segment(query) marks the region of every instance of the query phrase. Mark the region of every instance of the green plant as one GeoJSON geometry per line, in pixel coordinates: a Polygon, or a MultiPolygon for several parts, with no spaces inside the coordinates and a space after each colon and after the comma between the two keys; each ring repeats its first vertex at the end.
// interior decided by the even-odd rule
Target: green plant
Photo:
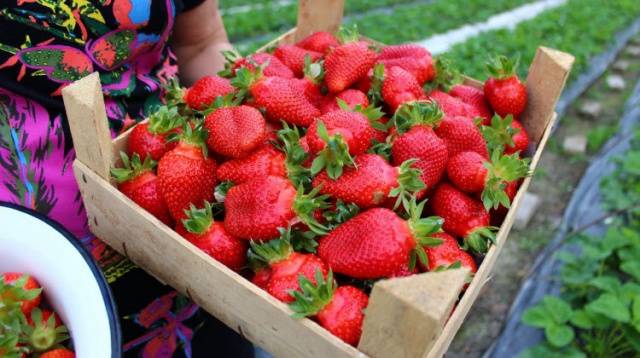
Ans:
{"type": "Polygon", "coordinates": [[[581,234],[586,226],[569,235],[569,241],[578,251],[562,251],[557,255],[564,263],[558,278],[563,289],[559,297],[548,296],[524,313],[522,319],[525,324],[544,329],[545,333],[545,342],[524,352],[522,357],[619,357],[638,356],[640,351],[640,130],[632,142],[631,149],[623,156],[615,160],[617,166],[613,173],[602,180],[603,207],[608,213],[593,224],[603,222],[609,227],[603,236],[581,234]]]}
{"type": "Polygon", "coordinates": [[[604,145],[606,141],[610,138],[616,133],[618,129],[618,125],[599,125],[589,130],[587,134],[587,148],[590,153],[595,153],[604,145]]]}

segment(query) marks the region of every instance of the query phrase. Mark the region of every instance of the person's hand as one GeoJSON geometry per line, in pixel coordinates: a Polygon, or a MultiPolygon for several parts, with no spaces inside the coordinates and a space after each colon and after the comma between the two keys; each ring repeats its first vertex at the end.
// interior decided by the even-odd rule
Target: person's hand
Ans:
{"type": "Polygon", "coordinates": [[[175,22],[171,43],[172,48],[177,57],[180,74],[180,79],[183,85],[189,86],[198,79],[206,75],[212,75],[223,69],[225,60],[220,51],[233,49],[227,36],[218,8],[217,0],[206,0],[196,7],[178,15],[175,22]]]}

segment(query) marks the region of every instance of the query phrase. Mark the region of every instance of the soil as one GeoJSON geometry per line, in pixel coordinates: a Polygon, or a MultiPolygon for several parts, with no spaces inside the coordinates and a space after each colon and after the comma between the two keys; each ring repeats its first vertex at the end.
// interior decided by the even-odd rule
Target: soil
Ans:
{"type": "MultiPolygon", "coordinates": [[[[484,287],[449,349],[445,357],[481,357],[500,333],[512,302],[538,253],[552,239],[555,229],[560,223],[565,208],[574,189],[580,180],[589,162],[590,158],[597,150],[581,155],[563,153],[562,144],[564,137],[572,135],[586,135],[597,126],[615,126],[622,114],[625,101],[640,78],[640,56],[634,56],[623,50],[617,58],[629,61],[629,67],[624,71],[616,71],[611,68],[578,99],[570,107],[550,139],[528,192],[537,194],[542,200],[541,206],[524,230],[513,229],[496,263],[492,278],[484,287]],[[580,114],[579,109],[586,100],[596,101],[602,104],[603,112],[595,118],[580,114]],[[608,88],[605,79],[611,73],[621,74],[626,82],[626,88],[621,91],[613,91],[608,88]]],[[[640,44],[640,35],[636,35],[629,44],[640,44]]]]}

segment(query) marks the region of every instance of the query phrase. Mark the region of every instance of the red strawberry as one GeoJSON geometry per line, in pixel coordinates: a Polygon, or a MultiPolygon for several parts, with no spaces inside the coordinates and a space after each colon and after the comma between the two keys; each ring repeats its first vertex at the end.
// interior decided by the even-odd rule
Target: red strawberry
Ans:
{"type": "Polygon", "coordinates": [[[395,66],[390,68],[385,68],[384,80],[381,91],[382,97],[393,113],[394,113],[401,104],[426,98],[422,88],[413,75],[400,67],[395,66]]]}
{"type": "Polygon", "coordinates": [[[396,270],[390,277],[407,277],[419,273],[418,267],[414,267],[412,271],[408,266],[403,264],[401,267],[396,270]]]}
{"type": "Polygon", "coordinates": [[[448,92],[452,96],[458,98],[470,106],[473,111],[468,114],[474,118],[478,117],[483,118],[483,123],[487,125],[490,121],[492,116],[492,112],[484,96],[483,90],[467,85],[457,84],[448,92]]]}
{"type": "Polygon", "coordinates": [[[325,73],[325,82],[330,93],[338,93],[343,91],[348,88],[366,75],[369,70],[373,67],[376,59],[376,53],[368,47],[367,43],[363,41],[359,41],[359,36],[356,31],[342,29],[340,35],[343,44],[334,48],[326,55],[324,65],[325,73]]]}
{"type": "Polygon", "coordinates": [[[40,355],[40,358],[75,358],[75,354],[73,351],[63,348],[58,348],[46,352],[40,355]]]}
{"type": "Polygon", "coordinates": [[[382,126],[383,127],[374,128],[374,140],[379,143],[385,143],[389,132],[387,129],[389,118],[385,117],[381,117],[378,121],[382,126]]]}
{"type": "Polygon", "coordinates": [[[434,238],[442,240],[441,244],[427,247],[425,249],[428,259],[428,267],[424,267],[424,265],[420,265],[423,271],[435,271],[450,268],[455,265],[467,268],[473,273],[477,272],[477,265],[473,257],[465,251],[460,248],[456,239],[450,235],[444,232],[432,234],[433,239],[434,238]]]}
{"type": "MultiPolygon", "coordinates": [[[[501,205],[496,209],[490,209],[491,224],[495,226],[500,226],[504,218],[508,212],[508,208],[501,205]]],[[[518,191],[520,184],[520,180],[516,181],[508,182],[504,190],[510,202],[514,202],[513,201],[518,191]]]]}
{"type": "Polygon", "coordinates": [[[337,286],[331,271],[325,280],[319,271],[315,276],[315,284],[306,278],[300,278],[300,290],[291,294],[296,300],[288,305],[294,312],[293,318],[298,318],[314,316],[322,327],[349,344],[357,346],[361,335],[364,316],[364,310],[368,304],[368,296],[356,287],[350,286],[337,286]]]}
{"type": "Polygon", "coordinates": [[[325,98],[322,93],[320,87],[312,81],[306,78],[301,79],[292,79],[290,83],[294,90],[299,93],[303,93],[305,97],[314,107],[319,108],[324,102],[325,98]]]}
{"type": "Polygon", "coordinates": [[[367,107],[369,104],[366,94],[356,89],[348,89],[337,94],[330,94],[325,98],[323,102],[319,108],[322,113],[325,114],[332,111],[339,110],[340,106],[338,104],[337,99],[341,99],[352,109],[359,105],[363,108],[367,107]]]}
{"type": "Polygon", "coordinates": [[[340,45],[336,37],[332,34],[328,32],[316,32],[299,41],[296,45],[301,48],[311,51],[319,52],[325,54],[332,48],[340,45]]]}
{"type": "Polygon", "coordinates": [[[372,208],[360,213],[339,226],[327,235],[320,239],[318,250],[318,254],[329,266],[333,271],[359,279],[376,279],[394,275],[402,265],[414,268],[416,255],[423,261],[426,259],[422,245],[432,241],[429,235],[438,231],[443,220],[436,217],[420,218],[424,202],[418,205],[412,199],[411,204],[407,209],[411,213],[410,218],[407,222],[391,210],[384,208],[372,208]]]}
{"type": "Polygon", "coordinates": [[[224,96],[233,92],[234,88],[228,79],[218,76],[204,76],[195,82],[187,91],[184,99],[186,103],[191,109],[198,110],[202,110],[212,105],[218,96],[224,96]]]}
{"type": "Polygon", "coordinates": [[[432,197],[430,202],[433,212],[444,219],[444,230],[454,235],[464,238],[465,246],[478,253],[485,253],[488,249],[491,243],[495,243],[495,234],[492,227],[489,226],[489,215],[480,201],[468,196],[451,185],[445,182],[439,185],[436,189],[432,197]]]}
{"type": "Polygon", "coordinates": [[[68,331],[66,327],[61,324],[56,315],[49,311],[44,311],[38,308],[35,308],[28,317],[29,325],[23,327],[22,330],[27,339],[28,345],[32,347],[36,351],[41,352],[49,350],[63,342],[69,339],[68,331]]]}
{"type": "Polygon", "coordinates": [[[400,107],[393,119],[396,125],[397,135],[392,143],[391,153],[393,165],[398,165],[411,159],[418,160],[411,166],[421,170],[421,179],[429,190],[433,188],[441,179],[445,171],[448,158],[448,152],[446,142],[437,136],[431,127],[439,122],[443,114],[433,102],[411,102],[400,107]]]}
{"type": "Polygon", "coordinates": [[[157,161],[168,151],[174,148],[176,143],[167,141],[167,135],[173,132],[185,122],[180,116],[176,108],[170,108],[162,106],[154,114],[150,115],[148,122],[139,124],[133,128],[128,139],[128,155],[138,154],[142,158],[149,156],[154,160],[157,161]]]}
{"type": "Polygon", "coordinates": [[[528,148],[529,140],[526,131],[520,122],[514,119],[512,115],[508,115],[503,119],[499,115],[495,115],[491,120],[490,124],[481,126],[480,129],[484,137],[488,147],[492,150],[503,150],[507,154],[512,154],[518,152],[521,154],[528,148]]]}
{"type": "Polygon", "coordinates": [[[263,144],[266,137],[266,125],[265,120],[260,111],[252,107],[244,105],[238,106],[228,106],[217,108],[206,117],[204,121],[204,126],[208,131],[207,146],[213,151],[224,156],[232,158],[242,158],[248,155],[255,149],[263,144]]]}
{"type": "Polygon", "coordinates": [[[0,277],[0,301],[4,303],[0,310],[0,319],[8,312],[4,310],[10,307],[12,303],[19,304],[22,312],[26,316],[30,316],[30,313],[40,304],[41,298],[41,287],[35,279],[29,275],[13,272],[5,272],[0,277]]]}
{"type": "Polygon", "coordinates": [[[317,190],[313,190],[309,194],[305,194],[301,189],[297,190],[288,179],[274,176],[267,176],[253,179],[232,187],[227,193],[224,203],[226,211],[224,222],[226,231],[234,236],[249,240],[269,240],[277,238],[279,234],[278,228],[288,227],[300,221],[319,233],[324,233],[326,229],[315,220],[313,213],[316,209],[325,207],[323,196],[315,197],[317,190]]]}
{"type": "Polygon", "coordinates": [[[248,246],[246,242],[230,235],[226,232],[221,222],[214,222],[213,218],[211,204],[205,201],[203,209],[198,209],[193,205],[187,212],[187,218],[177,225],[176,232],[207,254],[233,270],[238,271],[242,269],[246,264],[246,253],[248,246]]]}
{"type": "Polygon", "coordinates": [[[509,114],[517,117],[524,112],[527,102],[527,92],[526,87],[517,76],[516,71],[518,64],[518,60],[513,61],[503,56],[498,56],[486,65],[491,77],[484,83],[484,93],[493,110],[499,115],[503,117],[509,114]]]}
{"type": "Polygon", "coordinates": [[[184,219],[186,216],[184,212],[192,204],[202,207],[204,201],[212,201],[216,180],[216,162],[212,159],[207,157],[203,151],[205,144],[204,134],[201,128],[197,127],[193,130],[190,125],[185,125],[177,147],[164,155],[158,164],[158,176],[161,193],[172,217],[177,221],[184,219]]]}
{"type": "Polygon", "coordinates": [[[221,164],[216,171],[217,178],[221,181],[230,181],[236,184],[240,184],[257,177],[274,176],[286,177],[285,155],[276,149],[270,144],[266,144],[245,158],[230,160],[221,164]]]}
{"type": "Polygon", "coordinates": [[[252,97],[257,107],[261,107],[265,109],[267,118],[276,121],[284,121],[288,123],[308,127],[316,117],[320,116],[320,112],[307,98],[304,92],[300,91],[300,87],[294,80],[277,77],[263,77],[260,70],[254,72],[250,72],[245,69],[237,71],[237,76],[231,81],[237,88],[248,90],[252,97]]]}
{"type": "Polygon", "coordinates": [[[459,190],[469,193],[483,192],[481,196],[485,209],[496,208],[501,205],[507,208],[511,205],[505,190],[509,182],[515,181],[528,175],[529,171],[528,165],[529,159],[520,159],[518,154],[507,155],[503,155],[497,150],[492,153],[491,159],[489,161],[476,152],[462,152],[451,158],[447,165],[447,173],[450,180],[459,190]]]}
{"type": "Polygon", "coordinates": [[[408,161],[397,167],[393,167],[381,156],[374,154],[363,154],[355,158],[355,167],[347,168],[341,176],[334,180],[329,177],[326,171],[322,171],[313,181],[313,186],[319,188],[321,194],[328,194],[332,197],[348,203],[353,203],[363,209],[381,205],[390,197],[398,197],[397,204],[411,193],[423,189],[424,185],[420,179],[420,171],[410,168],[412,161],[408,161]]]}
{"type": "Polygon", "coordinates": [[[313,62],[320,60],[323,56],[323,54],[319,52],[306,50],[300,47],[289,45],[280,45],[275,50],[273,54],[285,65],[292,70],[295,77],[301,77],[303,74],[305,60],[305,56],[309,56],[310,60],[313,62]]]}
{"type": "Polygon", "coordinates": [[[373,107],[364,113],[356,111],[349,111],[343,109],[326,113],[312,123],[309,128],[306,136],[311,152],[318,154],[312,166],[312,174],[316,174],[326,167],[330,178],[334,179],[340,176],[345,165],[352,165],[352,156],[362,154],[368,150],[375,135],[370,119],[374,121],[380,118],[381,112],[373,107]]]}
{"type": "Polygon", "coordinates": [[[268,53],[257,53],[246,58],[237,59],[233,65],[233,73],[236,74],[239,69],[246,68],[251,71],[256,71],[256,65],[260,66],[261,65],[265,66],[263,70],[264,76],[271,77],[278,77],[290,79],[295,77],[292,71],[276,57],[268,53]]]}
{"type": "Polygon", "coordinates": [[[471,106],[459,99],[439,90],[433,90],[428,94],[428,98],[433,101],[437,102],[440,107],[444,113],[448,117],[454,117],[459,116],[466,117],[472,119],[476,112],[471,106]]]}
{"type": "Polygon", "coordinates": [[[486,143],[480,130],[473,121],[463,117],[451,117],[445,116],[444,118],[435,129],[436,134],[445,141],[448,149],[449,157],[452,157],[463,151],[474,151],[486,158],[489,157],[486,143]]]}
{"type": "Polygon", "coordinates": [[[290,243],[290,230],[279,228],[281,237],[261,244],[251,241],[251,248],[249,252],[249,261],[257,271],[254,280],[270,294],[279,300],[285,302],[291,302],[295,299],[290,295],[290,292],[299,289],[299,280],[300,276],[305,277],[313,282],[316,282],[315,276],[316,272],[320,272],[322,277],[327,277],[328,268],[325,263],[317,256],[313,254],[302,254],[294,251],[290,243]]]}
{"type": "Polygon", "coordinates": [[[384,64],[386,68],[391,68],[395,66],[400,67],[413,75],[419,84],[423,84],[428,81],[431,81],[435,76],[435,70],[431,54],[424,48],[420,46],[408,44],[387,46],[382,49],[377,58],[377,62],[384,64]]]}
{"type": "Polygon", "coordinates": [[[143,163],[136,152],[131,159],[123,152],[121,152],[123,168],[113,168],[110,173],[118,183],[118,188],[123,194],[164,223],[170,225],[173,221],[162,196],[159,189],[159,182],[154,170],[157,163],[147,156],[143,163]]]}

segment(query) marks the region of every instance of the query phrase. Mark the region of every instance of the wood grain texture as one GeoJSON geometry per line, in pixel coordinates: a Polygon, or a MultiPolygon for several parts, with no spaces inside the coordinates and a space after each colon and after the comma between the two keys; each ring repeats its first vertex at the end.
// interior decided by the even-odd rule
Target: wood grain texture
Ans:
{"type": "Polygon", "coordinates": [[[358,347],[362,352],[374,357],[389,357],[406,358],[421,357],[427,354],[441,332],[461,291],[469,275],[469,271],[465,269],[431,272],[408,277],[385,280],[377,282],[372,291],[366,313],[361,341],[358,347]]]}
{"type": "Polygon", "coordinates": [[[539,47],[531,64],[526,82],[528,98],[527,106],[520,119],[528,134],[531,142],[538,142],[543,134],[555,110],[556,105],[568,77],[571,68],[575,59],[572,55],[556,50],[544,47],[539,47]]]}
{"type": "Polygon", "coordinates": [[[336,32],[339,28],[341,24],[344,10],[344,0],[299,0],[298,16],[295,36],[295,40],[298,41],[311,34],[318,31],[336,32]]]}
{"type": "Polygon", "coordinates": [[[113,159],[111,147],[111,137],[104,103],[103,94],[98,73],[95,72],[62,89],[63,99],[77,158],[88,166],[102,178],[110,180],[110,170],[113,159]]]}
{"type": "Polygon", "coordinates": [[[179,291],[246,338],[271,352],[277,357],[365,357],[360,352],[338,339],[309,319],[297,320],[290,317],[291,312],[288,307],[242,277],[210,257],[181,237],[170,228],[139,207],[77,159],[74,163],[74,171],[87,210],[91,231],[116,250],[179,291]]]}

